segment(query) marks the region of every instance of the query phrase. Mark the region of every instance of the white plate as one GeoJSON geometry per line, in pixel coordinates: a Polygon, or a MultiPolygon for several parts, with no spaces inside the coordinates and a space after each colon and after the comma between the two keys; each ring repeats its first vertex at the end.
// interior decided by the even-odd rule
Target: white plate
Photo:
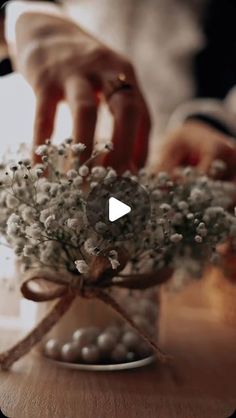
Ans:
{"type": "Polygon", "coordinates": [[[153,355],[143,359],[131,362],[115,364],[109,364],[105,365],[99,364],[88,364],[72,363],[60,361],[57,361],[46,357],[46,359],[62,367],[72,369],[91,371],[115,371],[124,370],[142,367],[150,364],[155,361],[156,357],[157,356],[153,355]]]}

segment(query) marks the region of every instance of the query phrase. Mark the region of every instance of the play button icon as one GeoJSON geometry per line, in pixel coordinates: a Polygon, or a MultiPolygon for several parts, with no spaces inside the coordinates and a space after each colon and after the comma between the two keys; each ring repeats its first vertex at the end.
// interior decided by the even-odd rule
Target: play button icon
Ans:
{"type": "Polygon", "coordinates": [[[104,238],[110,240],[126,240],[130,239],[135,235],[139,235],[140,231],[144,230],[150,217],[150,199],[147,190],[142,186],[129,178],[123,177],[118,177],[108,181],[104,181],[95,186],[90,192],[87,199],[86,210],[87,219],[96,232],[104,238]]]}
{"type": "Polygon", "coordinates": [[[109,221],[112,222],[116,221],[130,212],[131,212],[131,207],[117,199],[113,197],[110,197],[109,200],[109,221]]]}

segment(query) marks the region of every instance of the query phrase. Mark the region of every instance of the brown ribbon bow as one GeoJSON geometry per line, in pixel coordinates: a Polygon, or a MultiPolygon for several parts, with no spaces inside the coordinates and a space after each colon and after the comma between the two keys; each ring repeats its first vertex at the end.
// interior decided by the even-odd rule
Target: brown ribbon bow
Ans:
{"type": "Polygon", "coordinates": [[[48,313],[29,334],[8,350],[0,354],[0,365],[3,371],[9,369],[13,363],[29,352],[59,320],[68,310],[76,297],[91,298],[98,298],[114,310],[133,327],[152,348],[160,361],[165,362],[169,357],[161,351],[154,341],[141,329],[136,325],[126,312],[106,290],[115,286],[130,289],[145,289],[165,282],[170,276],[172,272],[166,269],[157,273],[153,273],[132,275],[128,275],[121,277],[115,277],[119,271],[124,268],[125,262],[121,263],[119,270],[114,272],[108,264],[108,260],[103,257],[96,257],[91,265],[89,278],[78,274],[73,274],[63,270],[59,272],[48,269],[38,269],[30,270],[25,274],[21,288],[22,295],[27,299],[37,302],[44,302],[59,299],[48,313]]]}

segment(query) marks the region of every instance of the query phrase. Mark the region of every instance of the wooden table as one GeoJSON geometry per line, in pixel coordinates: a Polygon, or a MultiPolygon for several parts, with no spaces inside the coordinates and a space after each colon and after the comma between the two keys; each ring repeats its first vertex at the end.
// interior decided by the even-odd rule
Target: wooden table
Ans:
{"type": "MultiPolygon", "coordinates": [[[[11,418],[149,418],[225,418],[230,416],[236,408],[236,330],[232,327],[216,322],[205,302],[200,287],[193,285],[182,294],[166,296],[164,303],[160,336],[164,349],[175,356],[171,367],[155,364],[142,369],[122,372],[88,372],[72,371],[57,367],[33,353],[17,363],[10,372],[0,373],[0,406],[5,415],[11,418]]],[[[17,336],[2,331],[0,342],[2,349],[11,343],[17,336]]]]}

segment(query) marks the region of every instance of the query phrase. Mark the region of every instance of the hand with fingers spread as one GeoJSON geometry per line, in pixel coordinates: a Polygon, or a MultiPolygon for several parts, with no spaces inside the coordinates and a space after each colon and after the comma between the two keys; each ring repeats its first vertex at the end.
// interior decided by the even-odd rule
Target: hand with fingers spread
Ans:
{"type": "Polygon", "coordinates": [[[132,66],[124,57],[103,45],[93,37],[81,29],[77,24],[66,18],[38,13],[27,13],[21,14],[16,24],[16,66],[33,88],[37,101],[34,134],[34,146],[39,145],[52,135],[57,104],[62,100],[67,100],[71,111],[73,122],[73,137],[75,142],[83,142],[86,146],[85,159],[89,158],[92,152],[99,102],[105,100],[114,119],[114,127],[112,140],[114,149],[106,156],[105,164],[113,166],[120,172],[128,168],[141,167],[145,162],[147,154],[150,119],[146,104],[141,92],[132,66]]]}
{"type": "Polygon", "coordinates": [[[222,160],[226,165],[226,170],[220,174],[226,179],[231,179],[236,177],[236,141],[232,138],[205,123],[195,120],[189,120],[173,132],[169,134],[167,138],[163,141],[160,151],[159,157],[158,170],[174,173],[175,169],[182,166],[195,166],[203,173],[210,174],[209,171],[214,160],[222,160]]]}

